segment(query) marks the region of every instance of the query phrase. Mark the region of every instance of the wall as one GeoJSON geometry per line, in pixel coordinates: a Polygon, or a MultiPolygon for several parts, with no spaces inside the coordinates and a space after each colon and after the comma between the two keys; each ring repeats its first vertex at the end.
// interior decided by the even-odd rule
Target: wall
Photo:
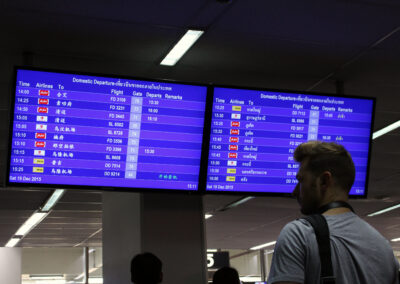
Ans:
{"type": "Polygon", "coordinates": [[[1,283],[8,284],[21,284],[21,268],[22,248],[8,248],[0,247],[0,277],[1,283]]]}

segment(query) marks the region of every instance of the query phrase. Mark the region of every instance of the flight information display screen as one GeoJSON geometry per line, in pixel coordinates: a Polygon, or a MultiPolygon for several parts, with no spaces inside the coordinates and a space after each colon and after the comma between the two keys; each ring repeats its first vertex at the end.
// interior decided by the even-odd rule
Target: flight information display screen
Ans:
{"type": "Polygon", "coordinates": [[[9,183],[64,185],[187,190],[198,190],[198,186],[202,143],[207,87],[193,85],[82,75],[19,69],[17,74],[10,154],[9,183]]]}
{"type": "Polygon", "coordinates": [[[374,104],[374,99],[350,98],[293,93],[225,88],[214,87],[212,117],[206,191],[233,192],[274,193],[291,193],[297,183],[296,175],[298,170],[299,164],[294,161],[293,154],[297,145],[310,140],[319,140],[342,144],[351,153],[356,169],[356,178],[350,194],[356,196],[365,196],[366,188],[374,104]]]}

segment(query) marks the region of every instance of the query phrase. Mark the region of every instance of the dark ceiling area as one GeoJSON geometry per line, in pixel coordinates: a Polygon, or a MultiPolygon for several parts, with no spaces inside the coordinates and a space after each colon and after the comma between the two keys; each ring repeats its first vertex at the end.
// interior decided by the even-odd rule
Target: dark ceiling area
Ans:
{"type": "MultiPolygon", "coordinates": [[[[344,95],[377,97],[374,127],[376,131],[400,119],[400,2],[392,0],[269,1],[259,0],[250,1],[240,0],[225,1],[197,0],[188,1],[178,0],[166,1],[158,0],[136,1],[121,0],[55,1],[0,0],[0,92],[0,128],[3,134],[0,138],[0,182],[6,182],[10,103],[14,65],[28,65],[42,68],[132,76],[137,77],[229,85],[330,93],[340,93],[344,95]],[[201,28],[206,32],[174,67],[159,66],[161,60],[188,28],[201,28]]],[[[206,220],[207,244],[209,248],[247,249],[253,246],[275,240],[284,224],[300,216],[296,200],[280,197],[257,197],[229,210],[219,210],[242,196],[212,195],[203,197],[205,213],[213,214],[212,218],[206,220]]],[[[47,218],[18,244],[25,247],[51,246],[101,246],[102,210],[102,192],[69,189],[47,218]]],[[[400,203],[400,129],[373,140],[368,198],[352,201],[357,212],[389,239],[400,237],[400,209],[374,217],[367,217],[368,214],[400,203]]],[[[17,189],[4,186],[0,191],[0,247],[4,245],[26,219],[52,194],[50,189],[17,189]]],[[[394,250],[400,250],[400,242],[392,243],[394,250]]]]}

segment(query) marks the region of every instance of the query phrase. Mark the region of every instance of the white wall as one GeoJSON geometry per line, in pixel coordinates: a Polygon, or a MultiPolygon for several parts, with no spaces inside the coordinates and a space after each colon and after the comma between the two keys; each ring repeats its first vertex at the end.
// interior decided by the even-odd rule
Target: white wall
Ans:
{"type": "Polygon", "coordinates": [[[21,270],[22,248],[8,248],[0,247],[0,283],[9,284],[21,284],[21,270]]]}
{"type": "Polygon", "coordinates": [[[67,274],[78,275],[82,273],[84,269],[83,248],[24,248],[22,251],[22,274],[49,274],[53,275],[62,274],[67,274]]]}
{"type": "MultiPolygon", "coordinates": [[[[236,269],[237,269],[240,275],[240,276],[257,275],[261,275],[259,254],[259,251],[255,251],[238,257],[232,258],[230,260],[230,265],[236,269]]],[[[231,251],[230,253],[230,257],[234,256],[231,251]]]]}

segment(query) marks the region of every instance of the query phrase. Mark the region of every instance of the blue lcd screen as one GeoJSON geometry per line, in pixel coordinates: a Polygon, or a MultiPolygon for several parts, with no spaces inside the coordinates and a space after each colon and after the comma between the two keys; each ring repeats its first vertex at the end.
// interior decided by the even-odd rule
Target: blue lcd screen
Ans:
{"type": "Polygon", "coordinates": [[[210,142],[207,176],[207,191],[259,193],[291,193],[297,183],[296,176],[299,165],[293,159],[293,154],[296,146],[309,140],[320,140],[342,144],[351,153],[356,169],[356,178],[350,194],[354,196],[365,196],[366,188],[372,124],[374,105],[374,99],[340,97],[270,91],[251,90],[215,87],[214,90],[210,142]]]}
{"type": "Polygon", "coordinates": [[[10,153],[9,183],[65,185],[186,190],[198,190],[202,143],[207,87],[193,85],[84,75],[17,69],[15,100],[10,153]]]}

